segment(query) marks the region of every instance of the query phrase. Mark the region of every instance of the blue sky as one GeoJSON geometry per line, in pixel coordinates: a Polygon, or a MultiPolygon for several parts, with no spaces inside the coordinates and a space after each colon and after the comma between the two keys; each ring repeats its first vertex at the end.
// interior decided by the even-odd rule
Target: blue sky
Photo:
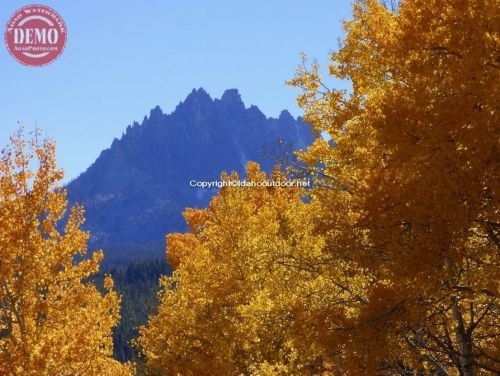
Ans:
{"type": "MultiPolygon", "coordinates": [[[[238,88],[246,105],[255,104],[268,116],[277,116],[284,107],[296,116],[301,114],[295,103],[297,91],[284,85],[285,81],[293,76],[301,50],[326,67],[329,52],[336,49],[342,34],[342,20],[351,17],[351,0],[251,0],[196,0],[56,1],[45,0],[41,3],[52,7],[65,19],[68,30],[68,41],[64,54],[55,62],[43,68],[25,67],[10,57],[2,40],[0,50],[0,145],[5,145],[20,121],[30,130],[36,125],[57,141],[59,165],[66,169],[66,179],[72,179],[85,170],[112,141],[114,137],[120,137],[126,126],[135,120],[140,121],[157,104],[168,114],[194,88],[202,87],[213,97],[219,97],[226,88],[238,88]]],[[[3,34],[6,23],[15,10],[30,3],[14,0],[5,0],[0,5],[0,22],[3,34]]],[[[337,81],[336,86],[346,85],[337,81]]]]}

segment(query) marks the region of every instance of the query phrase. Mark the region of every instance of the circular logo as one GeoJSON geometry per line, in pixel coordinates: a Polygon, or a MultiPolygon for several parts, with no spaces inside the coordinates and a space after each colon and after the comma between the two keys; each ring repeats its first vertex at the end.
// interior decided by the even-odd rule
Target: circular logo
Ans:
{"type": "Polygon", "coordinates": [[[49,7],[42,5],[30,5],[22,8],[15,12],[8,22],[6,26],[4,38],[8,50],[13,57],[19,62],[28,66],[39,67],[47,65],[51,63],[61,55],[65,47],[67,38],[67,32],[65,23],[61,16],[55,11],[49,7]]]}

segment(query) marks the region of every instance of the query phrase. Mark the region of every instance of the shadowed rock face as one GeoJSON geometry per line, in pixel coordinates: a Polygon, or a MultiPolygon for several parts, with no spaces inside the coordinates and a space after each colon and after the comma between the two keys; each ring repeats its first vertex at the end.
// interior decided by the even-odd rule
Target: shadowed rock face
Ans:
{"type": "Polygon", "coordinates": [[[217,180],[222,171],[237,171],[241,174],[247,161],[252,160],[259,162],[265,171],[270,171],[276,162],[270,155],[280,140],[294,147],[306,147],[313,139],[307,126],[299,119],[294,119],[286,109],[281,113],[278,119],[268,118],[255,106],[245,107],[236,88],[227,90],[220,99],[212,99],[203,89],[194,90],[176,108],[170,115],[164,114],[158,106],[154,108],[141,124],[135,122],[127,128],[121,139],[115,139],[109,149],[104,150],[95,162],[83,173],[67,186],[69,198],[72,203],[83,203],[86,209],[86,227],[92,234],[91,242],[93,247],[104,247],[109,252],[127,253],[126,249],[138,244],[145,248],[147,244],[154,244],[155,252],[163,252],[162,244],[166,233],[186,229],[181,213],[185,207],[205,207],[215,190],[191,188],[189,184],[191,180],[217,180]]]}

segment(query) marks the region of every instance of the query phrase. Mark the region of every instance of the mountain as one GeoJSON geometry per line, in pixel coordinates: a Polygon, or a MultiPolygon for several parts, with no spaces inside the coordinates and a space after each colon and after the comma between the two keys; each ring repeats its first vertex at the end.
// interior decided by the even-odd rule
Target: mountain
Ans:
{"type": "Polygon", "coordinates": [[[136,122],[128,126],[121,139],[115,139],[109,149],[104,150],[93,164],[77,178],[67,185],[68,197],[71,203],[81,203],[85,206],[87,221],[85,226],[91,233],[91,247],[104,247],[108,259],[149,258],[163,255],[165,233],[186,230],[182,214],[184,207],[205,207],[216,190],[190,187],[190,180],[205,181],[218,180],[222,171],[237,171],[243,174],[246,161],[253,160],[259,162],[265,171],[270,171],[277,162],[271,157],[279,142],[298,148],[307,146],[313,139],[308,127],[300,118],[296,119],[285,109],[278,118],[268,118],[255,106],[246,107],[236,89],[226,90],[220,99],[213,99],[201,88],[191,92],[170,114],[165,114],[157,105],[140,124],[136,122]]]}

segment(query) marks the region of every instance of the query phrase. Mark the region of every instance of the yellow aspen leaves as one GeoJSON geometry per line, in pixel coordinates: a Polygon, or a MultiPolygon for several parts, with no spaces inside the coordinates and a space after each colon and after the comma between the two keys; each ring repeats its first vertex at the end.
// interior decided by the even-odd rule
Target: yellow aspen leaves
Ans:
{"type": "MultiPolygon", "coordinates": [[[[224,185],[205,209],[186,209],[184,214],[189,230],[184,234],[167,234],[167,257],[175,272],[161,279],[160,306],[141,329],[136,344],[143,356],[145,370],[153,375],[382,375],[471,376],[500,374],[499,287],[500,276],[499,143],[499,47],[500,9],[496,0],[402,0],[393,9],[376,0],[358,0],[353,3],[353,18],[345,22],[345,37],[338,51],[332,53],[327,75],[352,83],[350,92],[325,88],[320,66],[303,62],[290,84],[301,89],[298,101],[317,138],[311,146],[296,153],[313,183],[312,188],[224,185]]],[[[58,185],[63,173],[56,168],[53,143],[16,137],[0,157],[0,375],[131,375],[132,367],[113,361],[111,331],[119,319],[119,300],[109,276],[104,280],[105,294],[100,293],[88,278],[98,271],[102,252],[84,258],[88,234],[80,230],[85,216],[80,206],[67,211],[65,193],[58,185]]],[[[255,162],[247,164],[247,181],[286,180],[295,175],[276,169],[268,177],[255,162]]],[[[237,173],[222,174],[223,181],[239,180],[237,173]]]]}
{"type": "Polygon", "coordinates": [[[80,229],[84,219],[83,208],[75,207],[68,212],[66,226],[61,230],[61,224],[66,214],[67,203],[64,190],[58,185],[64,175],[56,166],[54,143],[49,140],[40,141],[38,132],[26,140],[21,131],[11,138],[11,144],[3,150],[0,159],[0,375],[132,375],[132,368],[112,359],[112,329],[119,320],[119,297],[113,290],[112,280],[107,276],[105,283],[106,293],[102,295],[91,282],[90,277],[97,272],[103,256],[102,252],[96,252],[89,258],[81,259],[86,253],[88,234],[80,229]]]}
{"type": "Polygon", "coordinates": [[[498,116],[499,58],[497,44],[500,24],[498,3],[494,1],[400,1],[397,11],[391,11],[375,0],[367,0],[354,3],[354,18],[345,24],[347,34],[340,50],[332,54],[330,72],[333,76],[351,81],[354,90],[349,94],[334,90],[321,93],[318,67],[314,67],[315,75],[305,74],[303,67],[291,83],[303,89],[301,104],[306,118],[318,132],[325,131],[334,138],[335,147],[318,141],[299,157],[312,168],[320,170],[318,176],[334,177],[334,189],[315,191],[324,222],[323,231],[329,235],[333,229],[342,228],[327,244],[332,254],[339,255],[349,248],[353,259],[370,275],[373,283],[366,292],[367,303],[358,314],[358,325],[353,327],[350,356],[354,374],[414,374],[418,373],[456,375],[496,374],[500,369],[498,314],[499,250],[498,167],[499,120],[498,116]],[[341,201],[348,206],[346,217],[333,219],[331,212],[341,201]]]}
{"type": "MultiPolygon", "coordinates": [[[[185,214],[191,229],[189,233],[168,235],[167,255],[176,267],[173,276],[162,280],[163,289],[159,311],[142,330],[138,343],[142,349],[149,369],[160,374],[211,375],[253,374],[257,375],[280,374],[319,374],[331,368],[329,362],[335,357],[319,338],[322,331],[336,324],[330,322],[329,314],[339,315],[360,303],[358,287],[344,285],[350,266],[342,270],[330,269],[330,256],[324,253],[325,241],[323,236],[315,233],[313,206],[306,203],[302,191],[296,188],[268,187],[235,187],[225,186],[205,210],[187,210],[185,214]]],[[[247,167],[247,181],[262,181],[267,178],[256,163],[249,163],[247,167]]],[[[282,173],[275,171],[272,179],[285,179],[282,173]]],[[[237,174],[223,175],[223,179],[238,179],[237,174]]]]}
{"type": "MultiPolygon", "coordinates": [[[[308,149],[296,152],[315,182],[311,190],[223,187],[206,210],[188,210],[185,215],[191,231],[168,236],[167,255],[177,269],[172,277],[164,278],[160,309],[141,330],[139,343],[151,372],[188,375],[233,374],[274,375],[492,375],[500,373],[499,290],[500,242],[498,124],[499,51],[500,10],[496,1],[402,0],[394,10],[375,0],[354,1],[353,19],[345,22],[346,35],[339,50],[332,54],[328,74],[352,82],[352,92],[324,88],[319,65],[304,63],[290,83],[303,91],[297,100],[318,137],[308,149]],[[325,133],[333,138],[329,143],[321,135],[325,133]]],[[[255,164],[249,164],[247,174],[253,179],[265,179],[255,164]]]]}

